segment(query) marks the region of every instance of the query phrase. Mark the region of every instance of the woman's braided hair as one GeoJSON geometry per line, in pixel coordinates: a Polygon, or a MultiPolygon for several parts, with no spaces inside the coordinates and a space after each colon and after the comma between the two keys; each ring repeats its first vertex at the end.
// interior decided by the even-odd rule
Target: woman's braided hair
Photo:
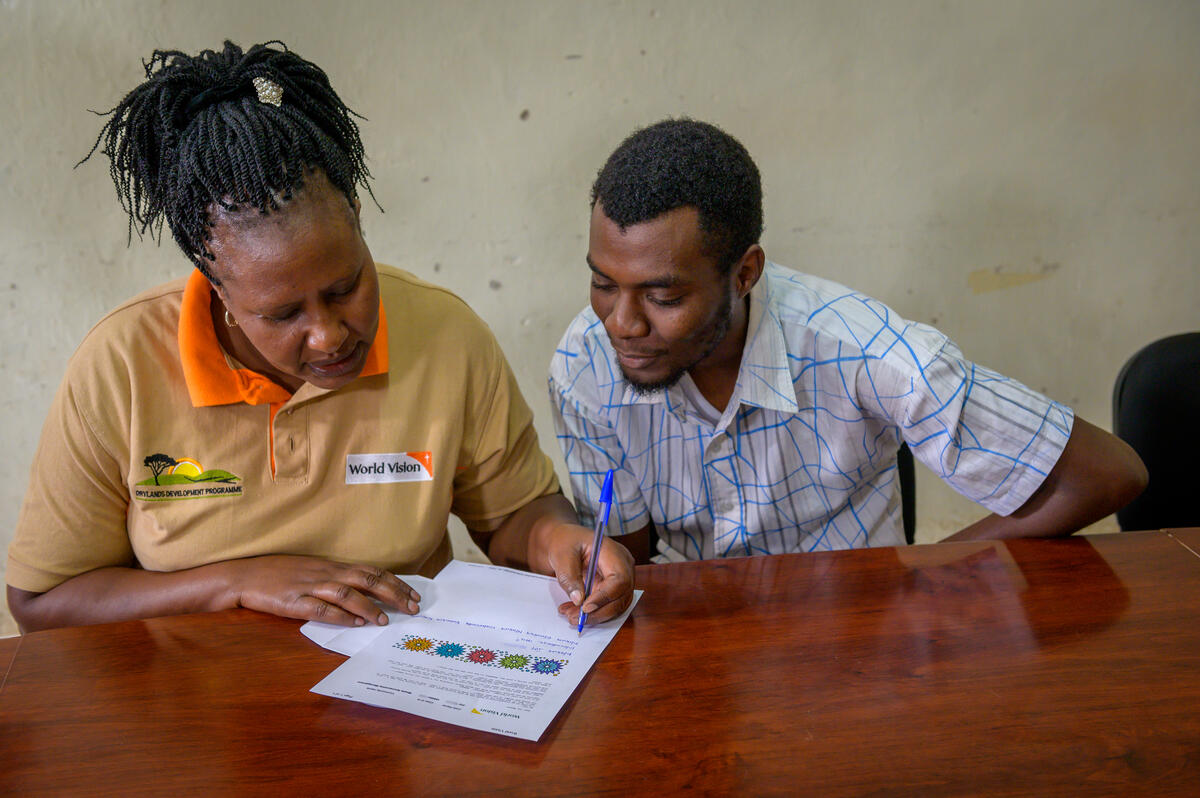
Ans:
{"type": "Polygon", "coordinates": [[[333,185],[353,201],[361,184],[371,194],[364,152],[353,113],[334,92],[324,71],[276,42],[255,45],[246,52],[227,40],[222,51],[205,50],[195,57],[175,50],[156,50],[144,67],[147,80],[129,92],[111,112],[85,162],[99,148],[110,160],[110,172],[123,208],[130,215],[129,228],[160,238],[164,218],[181,249],[208,278],[216,282],[210,268],[211,208],[215,205],[231,212],[255,207],[263,215],[279,209],[302,186],[307,169],[319,168],[333,185]],[[255,78],[268,80],[283,90],[279,105],[259,99],[255,78]]]}

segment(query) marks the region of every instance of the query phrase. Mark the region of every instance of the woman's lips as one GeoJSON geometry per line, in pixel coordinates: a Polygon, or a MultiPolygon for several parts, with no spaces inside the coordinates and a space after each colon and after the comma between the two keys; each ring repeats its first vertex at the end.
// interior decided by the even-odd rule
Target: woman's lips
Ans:
{"type": "Polygon", "coordinates": [[[362,359],[364,346],[360,341],[346,356],[336,360],[319,363],[309,363],[308,368],[314,373],[327,378],[339,377],[352,372],[356,369],[362,359]]]}

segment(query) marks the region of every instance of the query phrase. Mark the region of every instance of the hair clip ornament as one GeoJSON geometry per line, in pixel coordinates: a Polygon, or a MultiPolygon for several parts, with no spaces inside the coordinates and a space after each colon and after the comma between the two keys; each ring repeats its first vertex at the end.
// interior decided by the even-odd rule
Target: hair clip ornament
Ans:
{"type": "Polygon", "coordinates": [[[277,107],[281,106],[283,90],[279,85],[264,77],[255,77],[252,82],[257,93],[258,100],[263,103],[273,105],[277,107]]]}

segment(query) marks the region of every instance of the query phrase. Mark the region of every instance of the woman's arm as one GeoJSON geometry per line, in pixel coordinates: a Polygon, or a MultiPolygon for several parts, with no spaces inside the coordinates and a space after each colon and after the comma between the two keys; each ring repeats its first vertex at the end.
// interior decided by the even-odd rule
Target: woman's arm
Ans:
{"type": "Polygon", "coordinates": [[[338,563],[311,557],[276,555],[219,562],[177,572],[156,572],[120,567],[99,568],[72,578],[41,594],[7,586],[8,605],[23,633],[62,626],[98,624],[141,618],[243,607],[285,617],[350,626],[387,623],[387,617],[373,601],[407,614],[416,614],[420,596],[401,580],[384,570],[373,566],[338,563]]]}

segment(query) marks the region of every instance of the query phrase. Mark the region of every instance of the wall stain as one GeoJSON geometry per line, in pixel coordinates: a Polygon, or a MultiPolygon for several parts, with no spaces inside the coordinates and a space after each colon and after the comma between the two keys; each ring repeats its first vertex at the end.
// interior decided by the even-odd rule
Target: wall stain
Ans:
{"type": "Polygon", "coordinates": [[[980,269],[970,272],[967,277],[968,286],[972,293],[979,294],[1006,289],[1046,279],[1059,269],[1061,265],[1057,262],[1045,263],[1035,258],[1034,268],[1022,271],[1015,270],[1003,265],[997,266],[990,269],[980,269]]]}

